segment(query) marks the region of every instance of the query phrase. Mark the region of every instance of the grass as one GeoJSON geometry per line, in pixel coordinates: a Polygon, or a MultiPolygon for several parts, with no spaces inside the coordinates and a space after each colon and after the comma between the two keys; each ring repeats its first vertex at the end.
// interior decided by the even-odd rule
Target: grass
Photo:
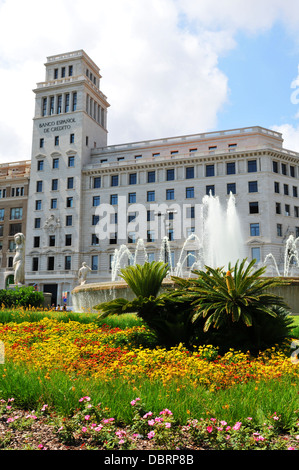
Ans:
{"type": "Polygon", "coordinates": [[[132,419],[132,408],[129,403],[137,396],[141,398],[147,410],[157,414],[162,409],[167,408],[171,410],[179,423],[184,425],[190,417],[202,418],[217,417],[228,422],[246,420],[250,415],[261,427],[267,416],[276,413],[281,415],[281,425],[283,429],[289,429],[295,424],[296,410],[298,413],[298,384],[286,377],[266,382],[239,384],[225,390],[217,390],[212,393],[204,387],[199,385],[193,387],[183,381],[173,381],[166,386],[159,381],[137,380],[133,383],[129,383],[120,377],[108,382],[82,378],[75,380],[60,371],[54,371],[49,374],[43,370],[36,371],[12,364],[1,365],[0,390],[1,397],[6,400],[10,397],[14,397],[16,407],[31,410],[38,410],[46,403],[50,408],[63,416],[71,416],[78,407],[79,398],[86,395],[90,395],[95,403],[101,402],[104,406],[109,408],[110,413],[119,423],[128,425],[132,419]]]}

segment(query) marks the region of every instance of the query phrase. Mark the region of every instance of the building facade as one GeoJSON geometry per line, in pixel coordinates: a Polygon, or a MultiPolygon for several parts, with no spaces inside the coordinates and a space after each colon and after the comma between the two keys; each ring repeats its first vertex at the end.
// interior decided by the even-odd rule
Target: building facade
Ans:
{"type": "Polygon", "coordinates": [[[27,206],[30,169],[30,161],[21,161],[4,164],[0,164],[0,289],[6,288],[10,284],[14,283],[13,260],[15,253],[15,249],[14,234],[21,232],[26,236],[27,206]]]}
{"type": "MultiPolygon", "coordinates": [[[[284,149],[282,134],[258,126],[217,132],[212,132],[117,145],[107,145],[107,112],[109,105],[106,97],[100,90],[100,70],[83,50],[49,57],[46,63],[46,79],[34,89],[36,101],[33,132],[26,244],[26,281],[30,284],[37,283],[40,290],[53,293],[53,301],[61,304],[66,298],[71,305],[71,291],[78,283],[78,271],[84,261],[91,269],[87,282],[97,282],[111,280],[116,255],[123,248],[123,262],[132,263],[135,255],[142,256],[145,250],[149,260],[160,259],[162,241],[167,237],[167,260],[174,267],[181,258],[182,248],[187,238],[200,230],[197,208],[201,208],[203,197],[208,194],[217,196],[225,207],[230,194],[234,196],[244,238],[244,257],[262,262],[267,254],[272,253],[280,267],[283,262],[285,241],[289,235],[299,236],[299,161],[297,153],[284,149]]],[[[190,240],[186,253],[184,271],[190,271],[198,249],[195,240],[190,240]]]]}

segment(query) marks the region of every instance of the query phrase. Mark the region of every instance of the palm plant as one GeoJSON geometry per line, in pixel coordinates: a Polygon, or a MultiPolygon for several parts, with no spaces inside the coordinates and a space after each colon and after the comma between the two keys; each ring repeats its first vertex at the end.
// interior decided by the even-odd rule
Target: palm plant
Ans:
{"type": "Polygon", "coordinates": [[[194,309],[193,326],[200,325],[205,333],[213,329],[212,335],[220,337],[215,330],[225,335],[229,333],[230,338],[237,333],[248,337],[248,333],[258,349],[262,343],[262,325],[266,321],[277,317],[277,307],[288,308],[283,298],[270,292],[273,287],[280,286],[288,282],[280,278],[268,278],[262,277],[266,268],[254,269],[255,259],[249,263],[244,259],[241,263],[237,262],[233,268],[229,265],[227,273],[223,268],[216,268],[206,267],[206,271],[194,271],[198,278],[183,279],[176,277],[171,278],[178,284],[179,288],[174,295],[189,301],[194,309]],[[248,327],[253,327],[247,332],[248,327]]]}
{"type": "Polygon", "coordinates": [[[114,299],[108,302],[102,303],[93,308],[100,310],[100,318],[104,318],[110,315],[121,315],[127,313],[134,313],[143,320],[146,325],[156,334],[159,344],[170,347],[180,343],[188,342],[190,322],[190,312],[186,303],[182,305],[183,300],[177,299],[173,299],[167,292],[159,294],[160,289],[169,269],[167,264],[154,261],[143,265],[129,266],[121,270],[120,276],[124,279],[132,290],[136,297],[132,300],[121,298],[114,299]]]}

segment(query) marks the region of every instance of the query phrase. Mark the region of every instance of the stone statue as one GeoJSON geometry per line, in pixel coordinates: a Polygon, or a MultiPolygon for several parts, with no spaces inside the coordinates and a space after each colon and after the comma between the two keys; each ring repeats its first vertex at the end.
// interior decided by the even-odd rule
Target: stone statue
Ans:
{"type": "Polygon", "coordinates": [[[14,239],[16,246],[16,252],[13,260],[14,278],[14,284],[17,285],[24,285],[25,283],[25,237],[23,233],[18,233],[14,235],[14,239]]]}
{"type": "Polygon", "coordinates": [[[79,270],[78,275],[78,279],[80,280],[80,284],[83,285],[86,283],[86,278],[89,271],[90,273],[91,269],[87,264],[88,263],[84,262],[83,261],[82,266],[79,270]]]}

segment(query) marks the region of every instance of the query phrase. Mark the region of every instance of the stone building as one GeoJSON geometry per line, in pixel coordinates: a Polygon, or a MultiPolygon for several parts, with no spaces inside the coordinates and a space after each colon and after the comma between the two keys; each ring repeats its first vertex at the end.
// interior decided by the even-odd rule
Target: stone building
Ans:
{"type": "Polygon", "coordinates": [[[28,198],[28,191],[30,171],[30,161],[21,161],[17,162],[0,164],[0,288],[2,289],[13,283],[14,279],[13,266],[13,259],[15,252],[15,248],[14,235],[19,232],[23,232],[26,237],[27,204],[28,198]]]}
{"type": "MultiPolygon", "coordinates": [[[[126,252],[127,262],[131,263],[138,247],[140,257],[145,249],[149,260],[160,259],[162,239],[167,236],[167,261],[175,266],[182,261],[182,248],[187,238],[193,233],[200,235],[202,220],[200,216],[204,195],[216,195],[224,208],[231,194],[234,196],[244,242],[244,257],[262,262],[268,253],[273,253],[279,267],[283,265],[284,245],[288,235],[299,236],[299,203],[298,194],[299,162],[297,153],[283,148],[282,134],[258,126],[215,132],[211,132],[116,145],[107,145],[107,111],[110,103],[100,89],[100,70],[84,51],[80,50],[47,58],[45,82],[38,83],[34,91],[36,103],[33,130],[31,169],[28,209],[26,256],[26,278],[28,283],[38,283],[39,289],[52,293],[54,301],[61,304],[66,297],[71,305],[70,291],[78,284],[78,271],[84,261],[91,269],[87,282],[106,281],[111,279],[116,255],[122,247],[126,252]]],[[[190,271],[199,249],[194,238],[185,248],[184,271],[190,271]]],[[[214,230],[221,238],[221,228],[216,220],[214,230]]]]}

